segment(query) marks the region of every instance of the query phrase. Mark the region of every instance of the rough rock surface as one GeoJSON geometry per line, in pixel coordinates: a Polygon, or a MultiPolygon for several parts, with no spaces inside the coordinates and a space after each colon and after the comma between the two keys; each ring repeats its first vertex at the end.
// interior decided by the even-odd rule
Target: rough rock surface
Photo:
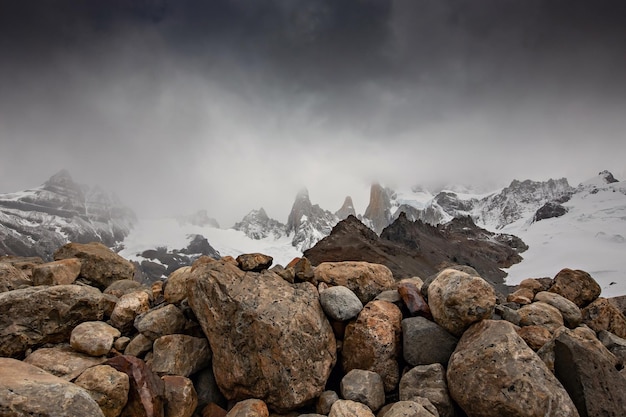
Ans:
{"type": "Polygon", "coordinates": [[[336,343],[331,327],[319,303],[317,290],[310,283],[290,284],[271,271],[265,271],[261,273],[245,272],[228,262],[216,262],[198,267],[192,274],[188,295],[188,300],[213,350],[213,369],[218,386],[229,400],[239,400],[252,397],[262,399],[272,408],[278,411],[288,411],[299,407],[321,394],[336,360],[336,343]]]}
{"type": "Polygon", "coordinates": [[[161,336],[154,342],[153,349],[152,370],[159,374],[178,375],[188,377],[192,374],[209,365],[211,361],[211,352],[206,338],[199,338],[187,335],[177,334],[161,336]]]}
{"type": "Polygon", "coordinates": [[[58,249],[54,254],[54,259],[58,260],[72,258],[79,258],[81,262],[81,267],[80,276],[88,280],[101,289],[105,288],[115,281],[123,279],[133,279],[135,268],[133,264],[115,253],[103,244],[94,242],[86,244],[74,243],[69,243],[58,249]]]}
{"type": "Polygon", "coordinates": [[[448,365],[447,379],[451,396],[460,407],[470,416],[498,417],[503,416],[577,416],[578,414],[572,400],[556,378],[539,358],[517,334],[514,325],[505,321],[483,320],[469,328],[462,336],[448,365]]]}
{"type": "Polygon", "coordinates": [[[106,361],[106,357],[93,357],[76,351],[65,345],[57,345],[49,348],[40,348],[31,353],[24,361],[25,362],[38,367],[56,376],[69,381],[73,380],[85,370],[93,366],[98,365],[106,361]]]}
{"type": "Polygon", "coordinates": [[[119,416],[128,399],[129,387],[129,377],[124,373],[118,371],[107,365],[97,365],[86,370],[76,379],[75,384],[85,389],[98,404],[106,417],[115,417],[119,416]]]}
{"type": "Polygon", "coordinates": [[[399,387],[399,397],[401,401],[413,400],[417,397],[426,398],[435,406],[440,417],[454,417],[455,413],[454,404],[448,390],[446,378],[446,372],[442,364],[436,363],[437,364],[417,366],[411,369],[402,376],[399,387]]]}
{"type": "Polygon", "coordinates": [[[68,340],[73,328],[81,322],[102,320],[107,306],[107,302],[100,291],[92,287],[73,285],[60,285],[56,286],[38,286],[0,293],[0,356],[17,358],[22,357],[28,348],[47,343],[63,342],[68,340]]]}
{"type": "Polygon", "coordinates": [[[136,290],[122,296],[116,304],[110,317],[112,325],[122,331],[127,331],[132,328],[135,318],[140,314],[146,312],[150,309],[150,296],[143,290],[136,290]]]}
{"type": "Polygon", "coordinates": [[[181,333],[185,329],[186,320],[181,310],[173,304],[168,304],[151,310],[136,317],[134,321],[134,327],[145,336],[154,341],[159,337],[170,334],[181,333]]]}
{"type": "Polygon", "coordinates": [[[333,286],[340,285],[345,286],[354,292],[364,305],[366,304],[382,291],[391,287],[395,282],[391,271],[383,265],[364,262],[345,261],[347,262],[326,262],[319,265],[315,268],[313,282],[316,286],[320,281],[333,286]]]}
{"type": "Polygon", "coordinates": [[[560,311],[565,324],[570,328],[576,328],[582,321],[582,314],[579,307],[571,301],[556,293],[546,291],[542,291],[535,294],[534,301],[544,302],[551,305],[560,311]]]}
{"type": "Polygon", "coordinates": [[[245,254],[239,255],[236,260],[241,270],[248,271],[259,272],[265,269],[269,269],[274,259],[270,256],[259,253],[252,253],[250,254],[245,254]]]}
{"type": "Polygon", "coordinates": [[[566,268],[560,271],[554,278],[554,283],[548,291],[559,294],[571,301],[581,308],[595,300],[601,294],[601,287],[587,272],[580,270],[574,270],[566,268]]]}
{"type": "Polygon", "coordinates": [[[33,285],[31,279],[21,270],[8,263],[0,262],[0,292],[4,292],[9,291],[16,289],[33,285]]]}
{"type": "Polygon", "coordinates": [[[409,417],[407,416],[416,417],[439,417],[441,414],[434,414],[421,404],[415,401],[398,401],[389,408],[385,414],[385,417],[409,417]]]}
{"type": "Polygon", "coordinates": [[[592,329],[597,332],[604,330],[609,331],[622,338],[626,338],[626,317],[610,302],[604,298],[599,298],[582,310],[583,322],[592,329]]]}
{"type": "Polygon", "coordinates": [[[35,266],[32,271],[32,275],[33,285],[65,285],[72,284],[79,275],[81,268],[81,261],[76,258],[70,258],[35,266]]]}
{"type": "Polygon", "coordinates": [[[329,413],[328,417],[374,417],[373,412],[364,404],[350,400],[339,400],[334,402],[329,413]]]}
{"type": "Polygon", "coordinates": [[[382,377],[386,393],[392,390],[397,386],[400,377],[398,359],[400,355],[401,347],[400,339],[402,314],[397,306],[388,302],[376,300],[368,303],[361,312],[355,321],[349,323],[346,328],[343,346],[342,365],[345,372],[349,372],[353,369],[366,369],[377,373],[382,377]]]}
{"type": "Polygon", "coordinates": [[[248,399],[239,402],[228,412],[227,417],[269,417],[269,411],[267,406],[262,400],[254,399],[248,399]]]}
{"type": "Polygon", "coordinates": [[[378,411],[385,403],[385,394],[383,382],[380,376],[375,372],[359,369],[353,369],[346,374],[342,379],[340,385],[340,389],[343,399],[355,401],[365,404],[374,412],[378,411]]]}
{"type": "Polygon", "coordinates": [[[168,417],[191,417],[196,409],[198,402],[197,394],[194,388],[192,381],[186,377],[180,376],[165,375],[161,378],[164,383],[164,389],[166,401],[165,414],[168,417]]]}
{"type": "Polygon", "coordinates": [[[549,304],[538,301],[521,307],[518,311],[518,314],[520,318],[519,325],[523,327],[526,326],[543,326],[551,332],[553,332],[564,325],[564,321],[562,315],[558,309],[549,304]]]}
{"type": "Polygon", "coordinates": [[[588,349],[582,341],[567,332],[562,332],[555,340],[554,352],[555,358],[555,374],[569,393],[576,406],[581,417],[607,416],[612,417],[624,416],[626,412],[626,380],[616,369],[613,363],[594,349],[588,349]]]}
{"type": "Polygon", "coordinates": [[[338,394],[336,392],[331,390],[327,390],[320,395],[316,404],[316,411],[318,414],[327,415],[329,414],[332,406],[339,398],[338,394]]]}
{"type": "Polygon", "coordinates": [[[174,304],[179,303],[187,297],[187,284],[191,274],[192,266],[186,266],[178,269],[169,275],[167,279],[164,291],[164,298],[166,302],[174,304]]]}
{"type": "Polygon", "coordinates": [[[447,364],[450,357],[455,349],[458,339],[443,328],[434,322],[422,317],[410,317],[401,321],[402,330],[403,356],[406,362],[412,366],[421,365],[427,365],[435,363],[447,364]]]}
{"type": "Polygon", "coordinates": [[[62,416],[66,417],[103,416],[101,409],[85,389],[48,373],[32,365],[10,358],[0,358],[0,415],[5,416],[62,416]]]}
{"type": "Polygon", "coordinates": [[[491,317],[494,311],[496,300],[496,295],[493,287],[481,278],[453,269],[446,269],[437,275],[434,281],[428,286],[428,302],[435,322],[452,334],[458,337],[473,323],[491,317]]]}

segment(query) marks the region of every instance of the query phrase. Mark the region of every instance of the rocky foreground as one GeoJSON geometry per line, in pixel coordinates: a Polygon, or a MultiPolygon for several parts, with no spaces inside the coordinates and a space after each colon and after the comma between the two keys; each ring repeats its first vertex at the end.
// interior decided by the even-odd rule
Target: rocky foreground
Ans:
{"type": "Polygon", "coordinates": [[[135,266],[100,244],[68,244],[55,251],[54,262],[45,263],[39,258],[0,257],[0,416],[141,416],[266,417],[270,415],[383,416],[626,416],[626,317],[626,297],[600,298],[600,287],[587,272],[564,269],[554,278],[527,279],[506,298],[468,266],[451,267],[429,277],[396,280],[387,266],[364,262],[324,262],[315,267],[305,258],[295,259],[288,267],[272,266],[272,258],[258,253],[214,260],[205,256],[147,288],[135,280],[135,266]]]}

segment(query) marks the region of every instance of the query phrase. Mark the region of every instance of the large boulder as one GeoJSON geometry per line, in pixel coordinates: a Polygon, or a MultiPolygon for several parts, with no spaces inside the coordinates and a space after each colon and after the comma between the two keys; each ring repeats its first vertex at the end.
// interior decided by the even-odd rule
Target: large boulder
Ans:
{"type": "Polygon", "coordinates": [[[428,301],[432,315],[435,321],[453,335],[458,337],[472,324],[481,320],[490,318],[493,314],[496,302],[496,294],[494,288],[482,278],[454,269],[446,269],[437,275],[428,288],[428,301]]]}
{"type": "Polygon", "coordinates": [[[192,266],[185,266],[176,270],[169,275],[166,282],[164,292],[164,298],[166,302],[174,304],[180,303],[182,301],[187,297],[187,284],[191,274],[192,266]]]}
{"type": "Polygon", "coordinates": [[[454,417],[455,413],[454,404],[450,396],[446,379],[446,372],[443,366],[438,363],[430,365],[417,366],[411,369],[402,376],[399,387],[399,399],[402,401],[412,401],[419,397],[428,399],[436,408],[440,417],[454,417]]]}
{"type": "Polygon", "coordinates": [[[374,412],[378,411],[385,403],[385,394],[383,382],[381,378],[377,373],[370,371],[358,369],[353,369],[342,378],[340,385],[341,394],[343,399],[355,401],[365,404],[374,412]]]}
{"type": "Polygon", "coordinates": [[[513,417],[578,416],[577,410],[565,389],[547,367],[516,333],[516,326],[506,321],[483,320],[469,328],[462,336],[448,365],[447,380],[451,396],[469,417],[475,416],[492,417],[506,416],[513,417]]]}
{"type": "Polygon", "coordinates": [[[598,298],[582,310],[583,322],[595,331],[598,332],[605,330],[609,331],[622,338],[626,338],[626,318],[616,306],[607,299],[603,298],[598,298]]]}
{"type": "Polygon", "coordinates": [[[544,302],[551,305],[559,310],[567,327],[574,328],[578,326],[582,321],[582,314],[579,307],[571,301],[556,293],[546,291],[542,291],[535,294],[534,301],[544,302]]]}
{"type": "Polygon", "coordinates": [[[76,258],[70,258],[35,266],[32,271],[32,275],[33,285],[65,285],[72,284],[79,275],[81,268],[81,261],[76,258]]]}
{"type": "Polygon", "coordinates": [[[129,377],[124,373],[118,371],[107,365],[97,365],[86,370],[76,379],[75,384],[87,390],[92,398],[97,402],[105,416],[106,417],[118,417],[127,402],[129,391],[129,377]]]}
{"type": "Polygon", "coordinates": [[[160,374],[178,375],[188,377],[194,373],[209,365],[211,360],[211,351],[206,339],[180,334],[174,334],[172,335],[165,335],[157,339],[153,345],[153,349],[152,370],[160,374]]]}
{"type": "Polygon", "coordinates": [[[563,317],[560,311],[555,307],[549,304],[540,301],[522,306],[518,311],[519,319],[519,325],[523,327],[526,326],[542,326],[549,330],[551,333],[564,325],[563,317]]]}
{"type": "Polygon", "coordinates": [[[336,342],[330,325],[320,305],[318,291],[309,283],[290,284],[274,272],[266,270],[260,273],[245,272],[229,262],[218,261],[200,266],[193,271],[189,287],[188,300],[213,350],[213,367],[217,384],[227,399],[236,401],[252,398],[263,399],[271,409],[286,411],[301,407],[321,394],[336,360],[336,342]]]}
{"type": "Polygon", "coordinates": [[[440,417],[436,410],[432,410],[432,405],[425,406],[419,402],[411,400],[412,401],[400,401],[393,403],[384,415],[384,416],[389,417],[440,417]],[[434,413],[430,411],[434,411],[434,413]]]}
{"type": "Polygon", "coordinates": [[[576,406],[581,417],[592,417],[599,416],[616,417],[626,415],[626,380],[614,366],[614,361],[608,359],[608,355],[602,354],[595,348],[569,332],[562,332],[555,338],[554,353],[554,360],[555,374],[569,393],[576,406]]]}
{"type": "Polygon", "coordinates": [[[94,366],[104,363],[107,357],[95,357],[75,351],[66,345],[57,345],[49,348],[40,348],[31,353],[24,361],[48,372],[67,381],[71,381],[87,369],[94,366]]]}
{"type": "Polygon", "coordinates": [[[68,243],[57,250],[54,254],[54,259],[58,260],[72,258],[78,258],[81,262],[80,276],[88,280],[101,289],[105,289],[115,281],[124,279],[128,279],[132,280],[134,278],[135,268],[131,262],[121,257],[104,245],[96,242],[86,244],[74,243],[68,243]]]}
{"type": "Polygon", "coordinates": [[[374,414],[368,406],[359,402],[354,401],[350,400],[338,400],[334,402],[329,413],[328,417],[374,417],[374,414]]]}
{"type": "Polygon", "coordinates": [[[548,291],[556,293],[575,303],[579,307],[584,307],[596,299],[601,294],[601,287],[587,272],[580,270],[574,270],[566,268],[560,271],[554,278],[554,283],[548,291]]]}
{"type": "Polygon", "coordinates": [[[161,378],[164,383],[165,396],[166,400],[165,413],[166,417],[191,417],[196,409],[198,402],[197,393],[191,380],[185,377],[181,376],[166,375],[161,378]]]}
{"type": "Polygon", "coordinates": [[[115,339],[121,336],[119,330],[106,323],[99,321],[82,322],[72,330],[70,338],[70,345],[77,351],[85,353],[92,356],[101,356],[107,354],[111,349],[115,339]]]}
{"type": "Polygon", "coordinates": [[[136,317],[134,321],[134,327],[145,336],[154,341],[161,336],[178,333],[182,333],[186,325],[187,321],[183,313],[179,308],[172,304],[168,304],[151,310],[136,317]]]}
{"type": "Polygon", "coordinates": [[[108,307],[108,301],[98,289],[88,286],[66,285],[56,286],[37,286],[0,293],[0,351],[0,356],[18,358],[23,357],[27,349],[46,343],[55,343],[68,341],[73,328],[84,321],[98,321],[103,319],[108,307]]]}
{"type": "Polygon", "coordinates": [[[401,353],[401,327],[402,313],[396,305],[385,301],[376,300],[368,303],[360,313],[355,321],[349,323],[346,328],[342,353],[342,365],[345,373],[355,369],[362,369],[375,372],[382,377],[386,393],[392,390],[398,385],[400,374],[398,360],[401,353]]]}
{"type": "Polygon", "coordinates": [[[363,309],[363,305],[357,296],[349,288],[342,286],[334,286],[320,292],[320,302],[323,309],[327,316],[334,320],[343,321],[349,320],[357,316],[359,312],[363,309]]]}
{"type": "Polygon", "coordinates": [[[82,417],[87,416],[104,417],[99,405],[94,401],[86,390],[76,385],[50,374],[35,366],[10,358],[0,358],[0,416],[49,416],[82,417]]]}
{"type": "Polygon", "coordinates": [[[137,316],[150,310],[150,295],[144,290],[136,290],[134,291],[123,295],[116,304],[112,312],[110,317],[112,325],[124,332],[129,332],[132,328],[135,320],[137,316]]]}
{"type": "Polygon", "coordinates": [[[367,262],[346,261],[344,262],[326,262],[322,263],[315,268],[312,281],[316,286],[320,281],[332,286],[341,285],[346,287],[354,292],[364,305],[372,300],[381,292],[390,288],[395,282],[391,271],[386,266],[367,262]]]}
{"type": "Polygon", "coordinates": [[[412,366],[421,365],[429,365],[434,363],[447,364],[450,357],[455,349],[458,339],[436,323],[423,317],[410,317],[401,321],[402,330],[403,356],[405,361],[412,366]]]}
{"type": "Polygon", "coordinates": [[[28,275],[21,270],[8,263],[0,262],[0,292],[11,291],[20,288],[31,286],[32,282],[28,275]]]}

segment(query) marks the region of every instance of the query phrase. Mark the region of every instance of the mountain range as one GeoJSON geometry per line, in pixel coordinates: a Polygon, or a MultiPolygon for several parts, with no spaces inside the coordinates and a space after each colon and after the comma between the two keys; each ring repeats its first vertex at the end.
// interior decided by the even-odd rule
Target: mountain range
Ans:
{"type": "MultiPolygon", "coordinates": [[[[312,203],[306,188],[297,194],[286,223],[270,218],[263,208],[253,210],[231,228],[222,230],[206,209],[190,215],[159,219],[139,219],[113,195],[99,188],[76,184],[64,169],[39,187],[30,190],[0,195],[0,254],[50,258],[52,252],[67,241],[101,241],[140,265],[149,279],[157,279],[202,255],[217,257],[248,252],[262,252],[273,256],[275,263],[285,264],[304,253],[310,257],[314,248],[326,237],[350,230],[357,234],[365,232],[357,222],[373,233],[370,237],[398,244],[415,257],[418,246],[434,245],[433,253],[449,253],[445,256],[427,255],[429,267],[420,271],[425,274],[441,262],[470,264],[500,282],[508,274],[507,283],[538,275],[545,276],[563,267],[576,267],[594,272],[606,291],[626,291],[623,275],[626,269],[617,253],[624,250],[626,231],[626,183],[617,180],[607,170],[574,188],[565,178],[542,181],[512,181],[507,187],[488,193],[474,193],[456,185],[433,193],[419,186],[406,190],[395,190],[376,183],[371,186],[369,204],[363,214],[357,214],[349,195],[337,211],[332,212],[312,203]],[[465,229],[464,247],[472,241],[497,242],[515,252],[495,256],[489,265],[459,250],[458,240],[465,229]],[[457,245],[457,249],[441,246],[446,241],[457,245]],[[347,219],[350,223],[335,230],[339,223],[347,219]],[[603,257],[595,253],[601,246],[603,257]],[[577,253],[577,257],[567,256],[568,252],[577,253]],[[530,249],[520,256],[527,244],[530,249]],[[597,265],[601,258],[606,265],[597,265]]],[[[473,252],[491,252],[483,247],[473,252]]]]}

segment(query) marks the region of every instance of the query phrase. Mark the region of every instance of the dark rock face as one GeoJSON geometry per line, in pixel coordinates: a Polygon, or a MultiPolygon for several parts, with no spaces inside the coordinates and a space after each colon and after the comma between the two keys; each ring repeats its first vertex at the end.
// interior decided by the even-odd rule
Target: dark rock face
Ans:
{"type": "Polygon", "coordinates": [[[370,194],[370,199],[369,204],[363,216],[371,225],[371,228],[379,235],[385,227],[390,224],[392,219],[391,206],[391,190],[384,188],[378,184],[372,184],[370,194]]]}
{"type": "Polygon", "coordinates": [[[612,173],[607,170],[602,170],[598,175],[602,177],[603,177],[607,184],[616,183],[614,182],[619,182],[613,175],[612,173]]]}
{"type": "Polygon", "coordinates": [[[355,216],[357,215],[354,206],[351,196],[347,196],[342,206],[335,214],[335,215],[339,220],[343,220],[349,216],[351,215],[355,216]]]}
{"type": "Polygon", "coordinates": [[[38,256],[46,260],[51,260],[53,251],[69,241],[80,243],[100,242],[112,248],[127,236],[136,220],[134,213],[129,209],[123,206],[117,198],[97,187],[89,187],[75,183],[67,171],[62,170],[38,188],[11,194],[0,195],[0,254],[27,256],[38,256]]]}
{"type": "Polygon", "coordinates": [[[538,209],[533,218],[534,222],[546,219],[560,217],[568,212],[567,208],[555,202],[548,202],[538,209]]]}
{"type": "Polygon", "coordinates": [[[494,234],[476,226],[469,217],[455,219],[447,224],[436,227],[417,221],[412,222],[402,213],[395,222],[383,230],[380,237],[353,216],[337,224],[331,234],[303,254],[315,266],[323,262],[356,261],[364,261],[383,264],[389,268],[397,279],[414,276],[427,277],[433,275],[444,267],[456,264],[469,265],[476,269],[483,278],[496,285],[499,292],[508,293],[510,289],[502,284],[506,274],[499,268],[510,266],[522,260],[519,253],[528,248],[520,239],[512,235],[494,234]]]}

